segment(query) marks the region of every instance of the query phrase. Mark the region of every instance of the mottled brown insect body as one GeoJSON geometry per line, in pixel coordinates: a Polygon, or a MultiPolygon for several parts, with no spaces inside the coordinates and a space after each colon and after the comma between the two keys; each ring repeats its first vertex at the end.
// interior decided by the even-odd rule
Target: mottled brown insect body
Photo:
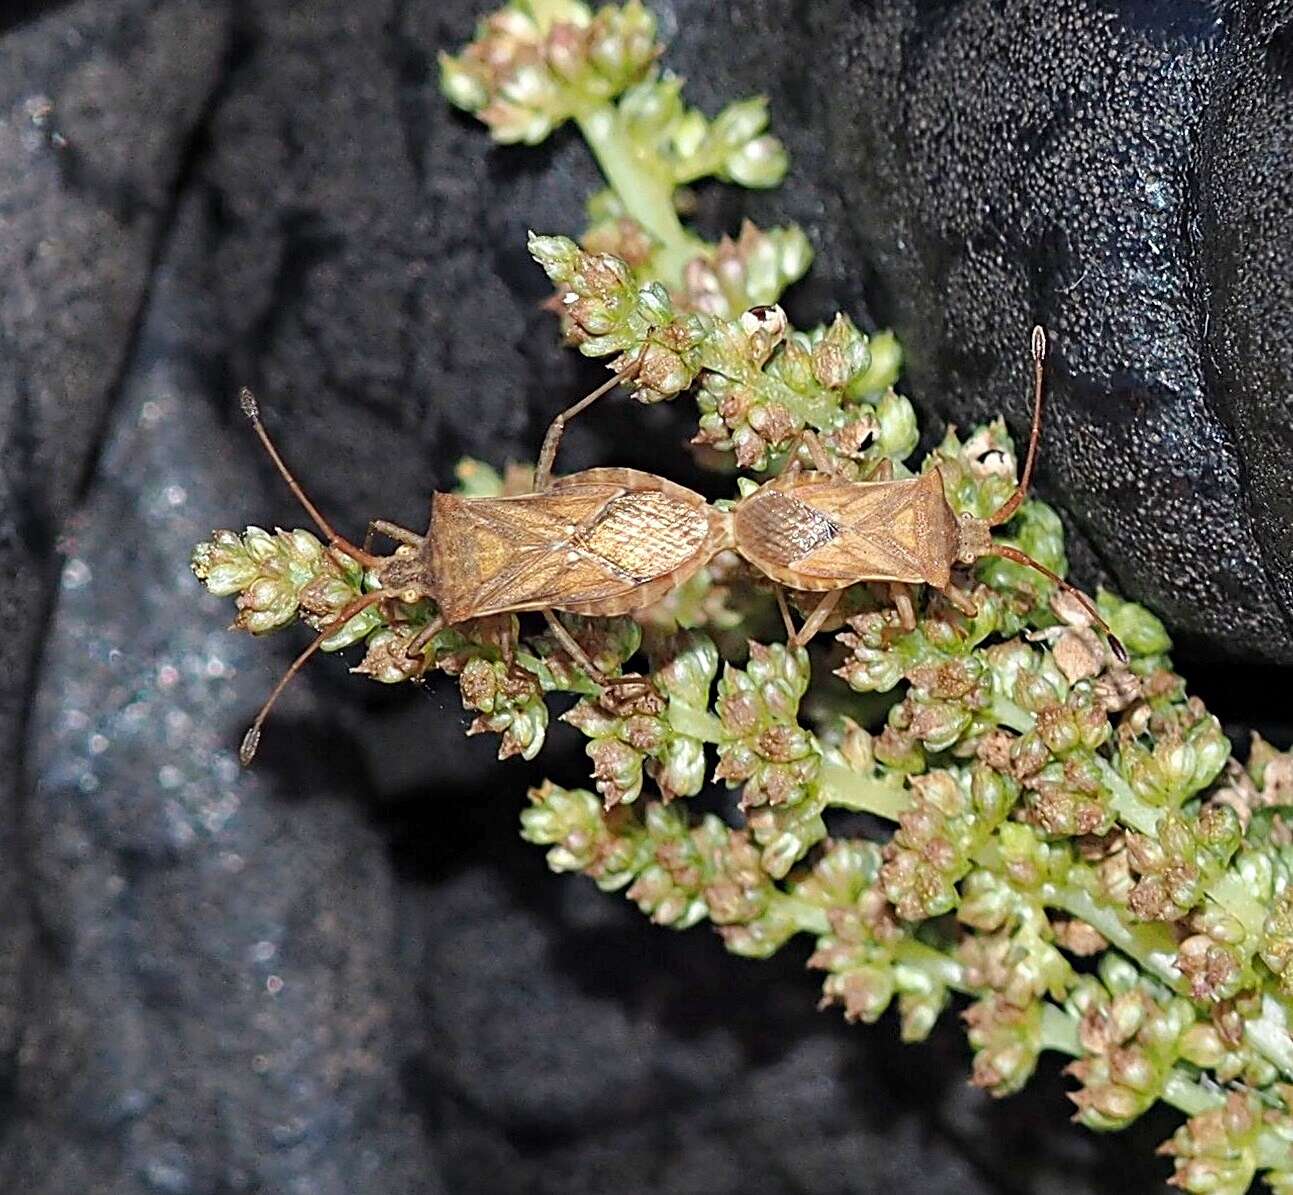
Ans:
{"type": "Polygon", "coordinates": [[[701,495],[661,478],[634,469],[593,469],[557,480],[547,492],[503,498],[467,498],[442,492],[435,495],[425,551],[432,594],[448,624],[492,614],[550,609],[603,616],[617,615],[651,604],[690,577],[731,540],[727,516],[709,506],[701,495]]]}
{"type": "Polygon", "coordinates": [[[945,497],[941,475],[936,470],[914,478],[867,483],[838,480],[819,472],[782,475],[739,502],[733,512],[734,543],[739,553],[766,574],[788,586],[802,590],[827,591],[854,585],[858,580],[922,583],[944,590],[950,583],[952,565],[959,558],[960,526],[945,497]]]}

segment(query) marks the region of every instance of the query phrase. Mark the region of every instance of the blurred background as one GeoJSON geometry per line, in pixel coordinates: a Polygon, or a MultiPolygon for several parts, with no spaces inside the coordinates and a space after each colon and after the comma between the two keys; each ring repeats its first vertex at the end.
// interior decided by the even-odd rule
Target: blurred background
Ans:
{"type": "MultiPolygon", "coordinates": [[[[187,568],[191,546],[214,528],[303,522],[236,412],[237,387],[251,384],[315,501],[352,535],[376,515],[417,527],[459,458],[532,460],[547,419],[594,384],[599,370],[559,347],[524,230],[575,233],[597,176],[581,141],[567,130],[535,149],[501,148],[438,96],[435,55],[468,39],[485,0],[11,0],[0,8],[0,578],[0,1168],[7,1191],[28,1193],[423,1192],[1102,1192],[1155,1190],[1168,1170],[1151,1156],[1171,1117],[1106,1140],[1065,1124],[1064,1082],[1052,1060],[1022,1096],[998,1104],[965,1086],[969,1055],[953,1017],[923,1047],[900,1047],[893,1023],[859,1029],[813,1009],[819,990],[798,944],[763,964],[733,958],[707,930],[670,934],[582,879],[556,879],[516,834],[525,788],[542,774],[576,784],[586,769],[577,735],[556,730],[538,765],[497,764],[490,740],[471,739],[453,686],[390,690],[349,677],[339,657],[315,663],[280,705],[254,770],[237,767],[238,734],[305,633],[255,642],[225,631],[230,607],[206,596],[187,568]]],[[[698,220],[708,234],[797,219],[819,253],[788,306],[805,327],[844,309],[865,327],[894,327],[908,354],[903,380],[929,435],[1004,411],[1018,433],[1027,418],[1027,329],[1045,321],[1056,345],[1039,489],[1065,513],[1076,576],[1147,602],[1178,636],[1177,664],[1240,743],[1255,726],[1285,747],[1293,734],[1293,405],[1292,10],[1275,0],[945,0],[652,0],[691,100],[705,109],[763,90],[793,162],[786,185],[766,195],[703,189],[698,220]]],[[[563,467],[631,463],[694,480],[681,445],[695,412],[607,402],[569,434],[563,467]]]]}

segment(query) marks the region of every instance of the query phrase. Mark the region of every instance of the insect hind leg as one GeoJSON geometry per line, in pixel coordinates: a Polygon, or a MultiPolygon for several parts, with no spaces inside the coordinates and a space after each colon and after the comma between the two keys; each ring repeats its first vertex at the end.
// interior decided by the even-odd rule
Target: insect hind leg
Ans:
{"type": "MultiPolygon", "coordinates": [[[[620,690],[638,690],[643,696],[655,692],[654,686],[650,679],[639,674],[608,675],[594,663],[554,611],[545,608],[542,613],[557,641],[572,660],[600,688],[611,690],[614,695],[620,690]]],[[[615,712],[616,699],[613,695],[609,700],[604,698],[602,703],[615,712]]],[[[632,702],[632,697],[625,697],[625,701],[632,702]]]]}

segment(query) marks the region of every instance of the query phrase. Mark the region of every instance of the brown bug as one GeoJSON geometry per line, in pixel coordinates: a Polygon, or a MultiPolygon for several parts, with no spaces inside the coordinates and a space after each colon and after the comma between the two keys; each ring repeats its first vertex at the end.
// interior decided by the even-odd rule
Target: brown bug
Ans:
{"type": "Polygon", "coordinates": [[[801,647],[814,637],[834,610],[844,589],[864,581],[890,582],[904,628],[916,626],[908,584],[930,584],[971,617],[977,612],[972,600],[952,584],[952,567],[994,554],[1036,569],[1082,603],[1094,621],[1104,629],[1117,656],[1126,659],[1122,646],[1086,596],[1020,550],[993,542],[990,528],[1008,522],[1027,495],[1035,465],[1044,390],[1045,332],[1035,327],[1032,340],[1035,374],[1033,423],[1023,479],[1010,498],[987,520],[956,516],[947,501],[938,469],[911,479],[842,480],[834,476],[829,461],[811,432],[802,434],[818,471],[804,473],[796,463],[725,513],[709,505],[702,496],[663,478],[631,468],[594,468],[553,481],[550,473],[564,428],[571,418],[637,372],[643,356],[555,418],[544,439],[531,495],[475,499],[437,492],[425,536],[384,520],[373,520],[362,549],[338,534],[305,495],[269,438],[249,390],[242,393],[242,406],[276,468],[334,549],[376,573],[377,587],[346,606],[286,670],[246,734],[239,754],[245,764],[254,756],[264,719],[287,684],[316,650],[355,616],[374,604],[434,600],[439,614],[408,643],[407,656],[420,660],[429,641],[447,625],[495,614],[539,611],[575,663],[603,688],[649,685],[641,675],[606,677],[598,670],[554,612],[613,617],[652,604],[728,547],[782,586],[825,594],[804,625],[796,631],[780,588],[777,595],[792,643],[801,647]],[[376,556],[366,546],[375,531],[399,543],[392,555],[376,556]]]}
{"type": "Polygon", "coordinates": [[[782,593],[778,597],[791,639],[799,646],[811,639],[828,619],[846,588],[862,581],[890,581],[904,630],[917,625],[907,585],[921,583],[939,590],[962,612],[972,617],[978,612],[971,598],[952,583],[952,569],[993,554],[1033,568],[1080,601],[1092,619],[1104,630],[1117,657],[1125,661],[1125,651],[1087,596],[1017,548],[994,542],[990,530],[1009,521],[1027,496],[1032,481],[1039,440],[1044,395],[1045,329],[1033,328],[1034,397],[1032,426],[1023,477],[1012,495],[987,520],[956,514],[947,500],[939,468],[908,479],[885,478],[859,482],[834,477],[829,460],[810,431],[801,436],[813,458],[816,472],[802,472],[797,463],[737,504],[732,512],[735,550],[766,575],[793,589],[825,593],[801,629],[795,632],[782,593]]]}
{"type": "Polygon", "coordinates": [[[580,668],[602,687],[650,687],[640,675],[608,677],[601,673],[555,614],[555,610],[609,617],[649,605],[690,577],[731,541],[730,519],[699,495],[669,480],[633,469],[601,468],[551,480],[552,464],[567,420],[638,371],[641,353],[632,364],[557,417],[545,437],[532,494],[481,499],[436,492],[425,536],[384,520],[373,520],[362,548],[341,536],[309,500],[278,452],[261,421],[256,401],[248,389],[241,393],[241,405],[273,463],[335,552],[343,553],[374,574],[378,585],[343,608],[286,670],[245,735],[239,755],[245,765],[254,757],[265,719],[286,685],[323,643],[364,610],[376,604],[435,602],[438,613],[408,644],[406,655],[421,660],[431,639],[447,626],[488,615],[537,611],[545,616],[556,638],[580,668]],[[389,556],[374,555],[367,546],[376,532],[399,544],[389,556]]]}

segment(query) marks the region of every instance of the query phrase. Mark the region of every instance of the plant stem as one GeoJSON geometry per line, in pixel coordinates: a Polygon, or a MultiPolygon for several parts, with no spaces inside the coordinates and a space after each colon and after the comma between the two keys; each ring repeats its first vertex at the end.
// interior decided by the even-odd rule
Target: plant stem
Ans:
{"type": "Polygon", "coordinates": [[[873,779],[861,775],[844,765],[830,762],[823,762],[820,778],[829,805],[857,812],[868,812],[891,821],[897,821],[910,804],[910,796],[903,786],[887,781],[873,779]]]}
{"type": "Polygon", "coordinates": [[[1023,735],[1031,730],[1035,724],[1034,716],[1009,698],[1002,695],[995,694],[989,712],[991,719],[999,725],[1007,727],[1023,735]]]}
{"type": "Polygon", "coordinates": [[[617,109],[611,104],[605,104],[577,116],[576,120],[606,179],[630,216],[641,224],[661,246],[654,263],[654,273],[666,286],[675,289],[681,286],[684,268],[689,261],[703,253],[704,245],[683,228],[673,202],[674,181],[653,154],[640,148],[621,129],[617,109]]]}
{"type": "Polygon", "coordinates": [[[1118,948],[1163,982],[1179,992],[1183,986],[1183,978],[1175,966],[1176,942],[1166,927],[1151,923],[1129,926],[1122,921],[1115,910],[1099,902],[1088,892],[1074,884],[1060,885],[1044,885],[1043,898],[1046,904],[1063,910],[1085,921],[1118,948]]]}
{"type": "Polygon", "coordinates": [[[1124,779],[1104,757],[1095,752],[1094,759],[1103,779],[1113,796],[1112,806],[1121,821],[1140,833],[1150,836],[1155,834],[1162,812],[1150,806],[1136,796],[1124,779]]]}
{"type": "Polygon", "coordinates": [[[1181,1068],[1175,1067],[1164,1083],[1162,1095],[1164,1101],[1189,1116],[1194,1116],[1224,1103],[1224,1097],[1220,1091],[1205,1086],[1191,1077],[1181,1068]]]}
{"type": "Polygon", "coordinates": [[[1042,1024],[1041,1029],[1042,1049],[1054,1051],[1074,1057],[1080,1057],[1084,1052],[1078,1037],[1078,1025],[1077,1018],[1059,1006],[1047,1001],[1042,1006],[1042,1024]]]}
{"type": "Polygon", "coordinates": [[[719,743],[724,739],[724,735],[721,721],[709,711],[671,700],[667,713],[667,720],[671,728],[680,734],[709,743],[719,743]]]}
{"type": "Polygon", "coordinates": [[[912,938],[905,938],[895,945],[893,956],[896,964],[918,971],[947,988],[971,994],[973,990],[966,983],[962,966],[948,955],[934,947],[912,938]]]}
{"type": "Polygon", "coordinates": [[[1234,871],[1227,871],[1206,889],[1206,894],[1228,913],[1239,921],[1251,942],[1260,942],[1267,913],[1266,907],[1248,889],[1241,875],[1234,871]]]}
{"type": "Polygon", "coordinates": [[[1245,1035],[1249,1043],[1264,1057],[1278,1067],[1286,1077],[1293,1077],[1293,1038],[1290,1034],[1290,1022],[1287,1007],[1280,1001],[1268,993],[1263,999],[1261,1016],[1245,1022],[1245,1035]]]}

